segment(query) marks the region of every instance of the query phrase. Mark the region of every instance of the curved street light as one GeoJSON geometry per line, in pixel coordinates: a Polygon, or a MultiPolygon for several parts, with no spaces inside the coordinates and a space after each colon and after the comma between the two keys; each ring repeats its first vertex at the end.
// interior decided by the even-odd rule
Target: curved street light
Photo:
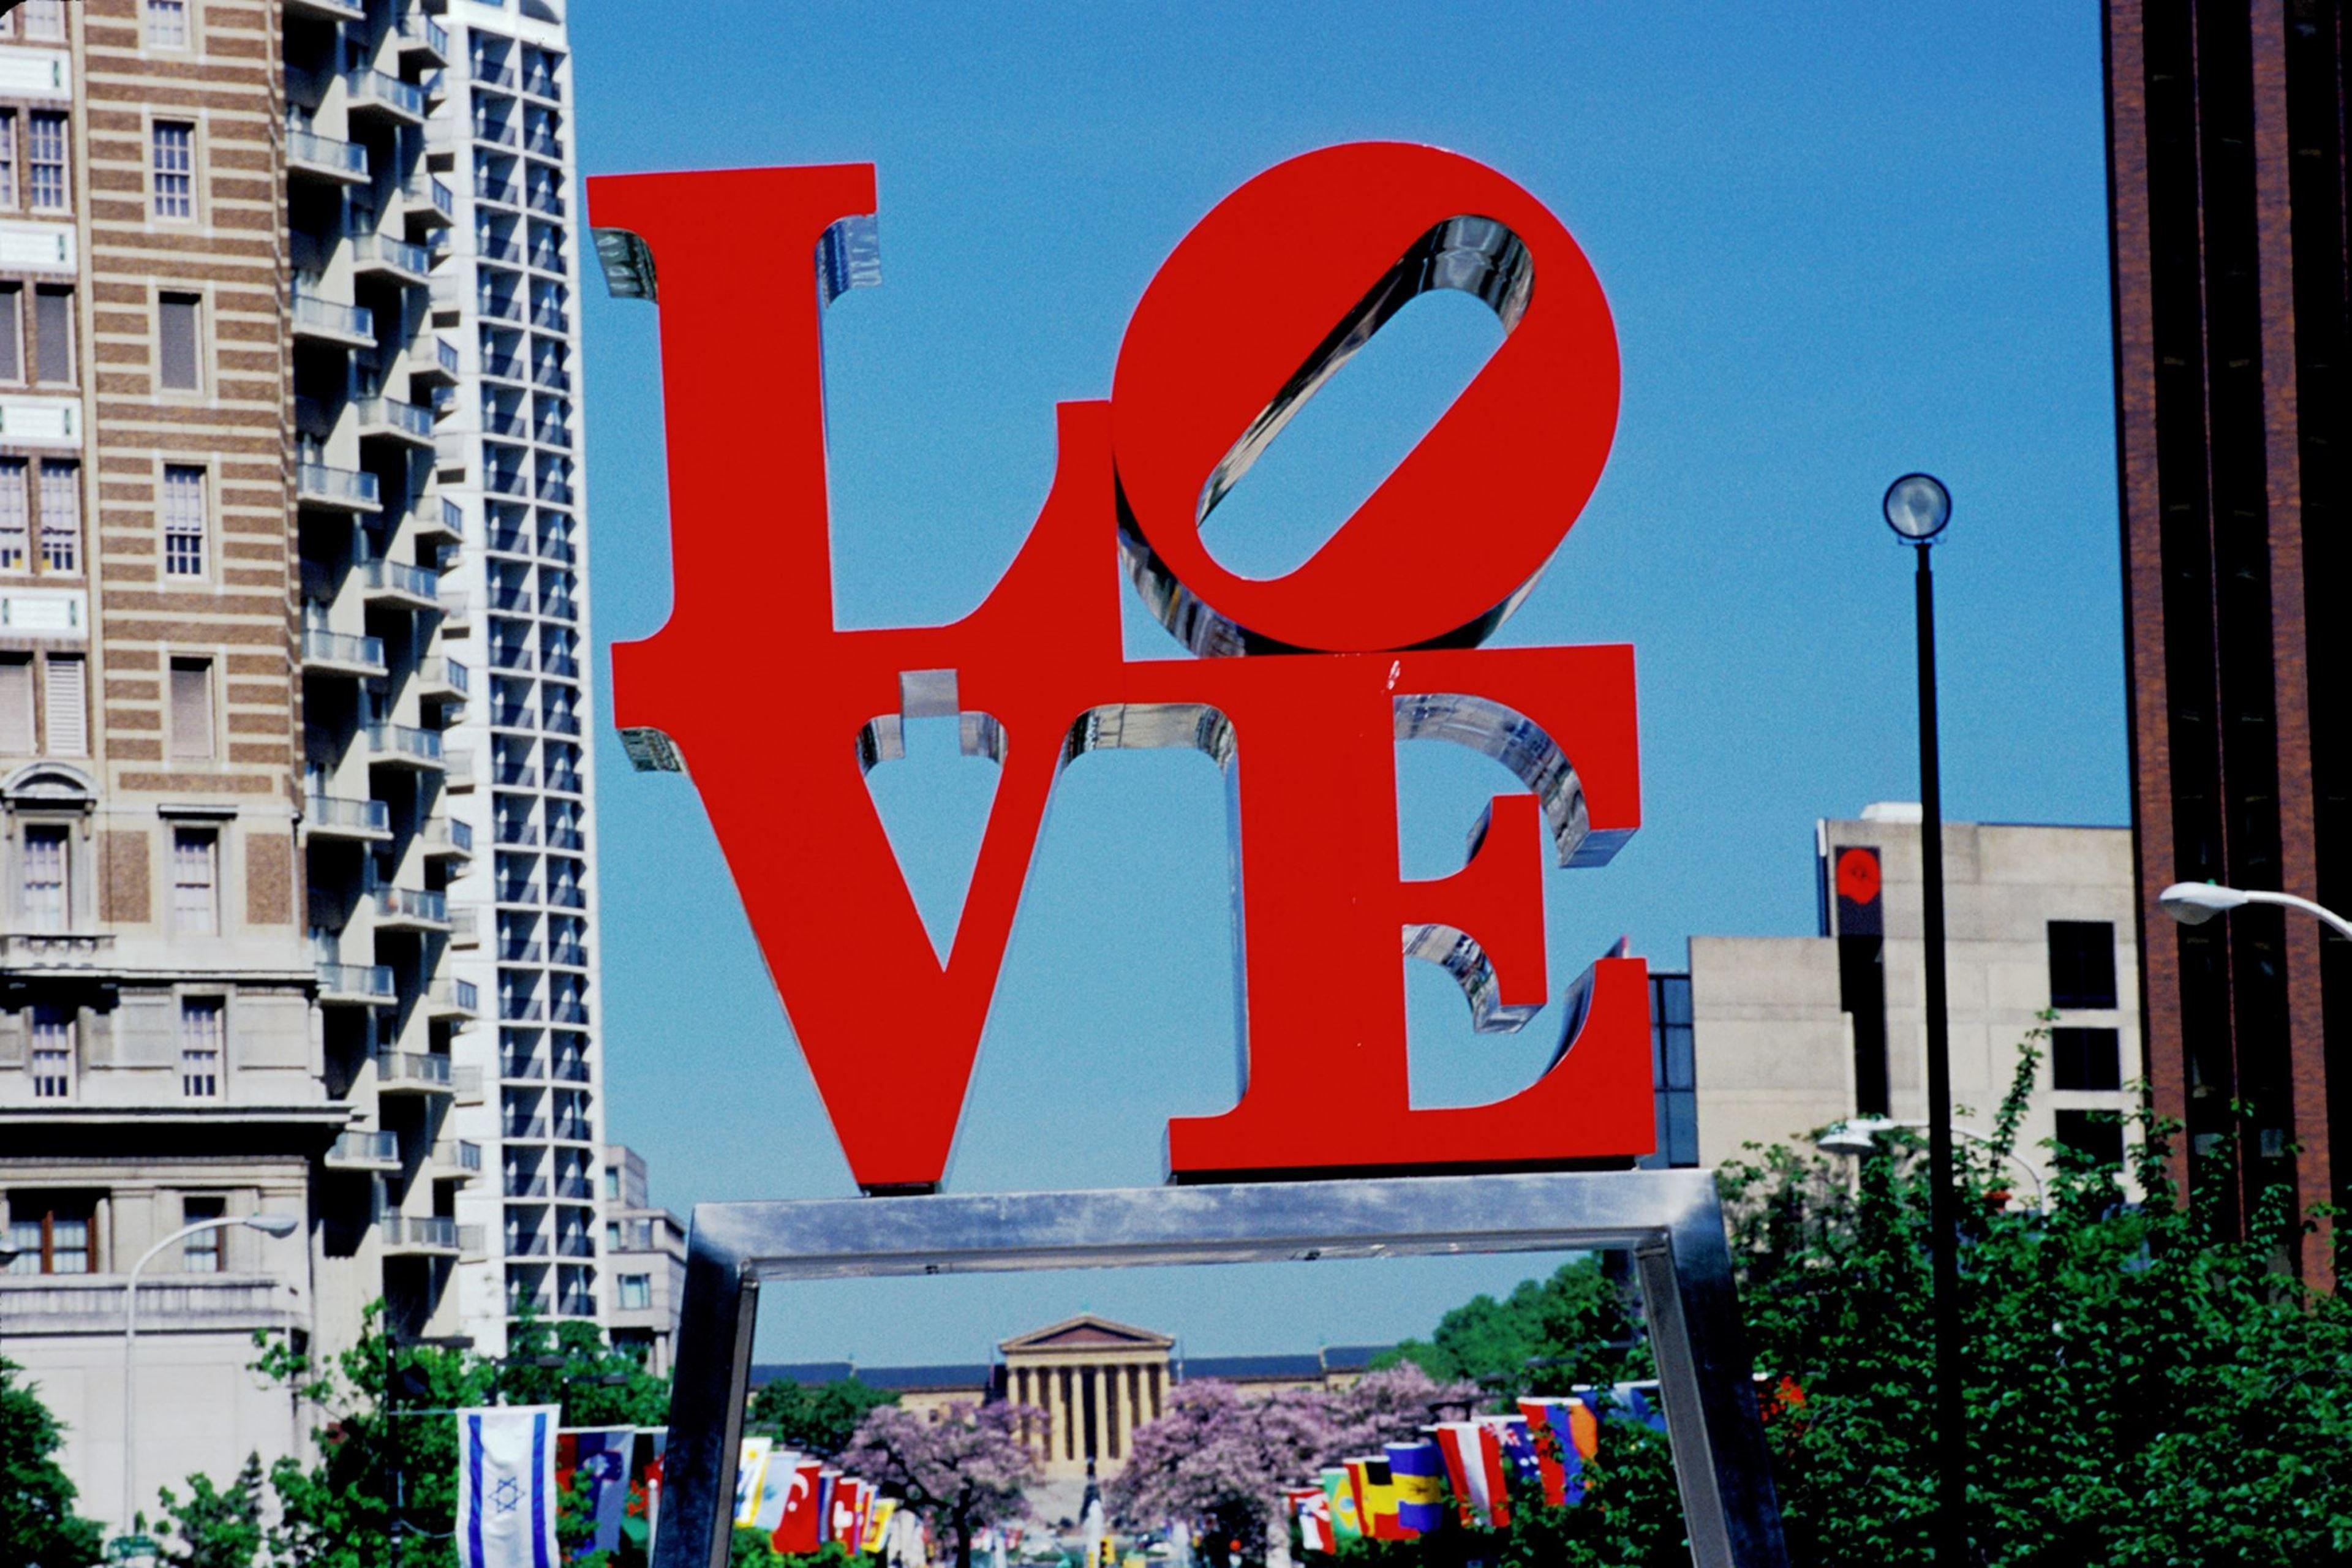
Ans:
{"type": "Polygon", "coordinates": [[[2158,896],[2159,906],[2178,923],[2193,926],[2203,924],[2219,915],[2252,903],[2292,909],[2315,917],[2347,939],[2352,939],[2352,922],[2315,902],[2282,892],[2242,889],[2208,883],[2179,882],[2165,888],[2158,896]]]}
{"type": "Polygon", "coordinates": [[[302,1223],[297,1215],[261,1212],[245,1216],[223,1216],[194,1222],[169,1235],[150,1247],[130,1269],[125,1287],[123,1443],[123,1535],[133,1535],[138,1514],[134,1437],[136,1307],[139,1276],[145,1267],[169,1247],[202,1231],[244,1226],[280,1239],[293,1234],[302,1223]]]}
{"type": "MultiPolygon", "coordinates": [[[[1816,1146],[1827,1152],[1859,1157],[1874,1152],[1882,1134],[1896,1129],[1927,1131],[1930,1124],[1927,1121],[1866,1117],[1843,1121],[1816,1141],[1816,1146]]],[[[1990,1137],[1973,1130],[1954,1125],[1949,1129],[1951,1136],[1998,1151],[2025,1173],[2034,1184],[2038,1208],[2046,1208],[2046,1190],[2039,1170],[2012,1149],[2000,1149],[1990,1137]]]]}

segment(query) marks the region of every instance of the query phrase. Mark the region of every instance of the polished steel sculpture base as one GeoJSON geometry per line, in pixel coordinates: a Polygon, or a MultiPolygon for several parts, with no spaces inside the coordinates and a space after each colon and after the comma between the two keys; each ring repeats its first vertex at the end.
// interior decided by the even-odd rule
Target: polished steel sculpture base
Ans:
{"type": "MultiPolygon", "coordinates": [[[[1700,1568],[1780,1568],[1787,1561],[1712,1171],[1633,1171],[1230,1184],[1015,1194],[937,1195],[698,1205],[693,1215],[655,1568],[725,1568],[759,1284],[775,1279],[1575,1249],[1630,1249],[1636,1258],[1694,1559],[1700,1568]]],[[[1296,1478],[1267,1477],[1270,1489],[1296,1478]]]]}

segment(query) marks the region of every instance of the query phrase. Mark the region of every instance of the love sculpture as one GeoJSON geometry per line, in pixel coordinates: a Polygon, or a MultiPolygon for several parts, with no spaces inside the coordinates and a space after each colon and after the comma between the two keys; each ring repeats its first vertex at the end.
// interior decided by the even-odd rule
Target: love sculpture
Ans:
{"type": "Polygon", "coordinates": [[[1245,184],[1187,235],[1145,291],[1120,348],[1110,400],[1061,405],[1056,478],[1024,549],[980,608],[949,626],[841,631],[832,612],[821,316],[845,288],[875,280],[870,165],[605,177],[589,182],[598,246],[613,291],[659,302],[673,523],[674,613],[656,637],[614,648],[615,715],[639,767],[691,769],[863,1198],[697,1205],[690,1234],[655,1568],[724,1568],[760,1284],[775,1279],[1596,1247],[1630,1250],[1638,1268],[1695,1563],[1777,1568],[1786,1561],[1712,1172],[1613,1170],[1654,1146],[1645,970],[1637,959],[1605,957],[1567,992],[1559,1053],[1536,1083],[1493,1105],[1433,1109],[1410,1103],[1402,959],[1439,962],[1461,983],[1479,1029],[1518,1029],[1547,1000],[1542,864],[1600,865],[1640,822],[1631,649],[1478,647],[1522,600],[1598,481],[1617,417],[1616,339],[1597,279],[1569,232],[1524,190],[1475,162],[1423,147],[1361,143],[1302,155],[1245,184]],[[1169,1124],[1170,1185],[1117,1192],[939,1194],[1022,888],[1060,769],[1098,749],[1197,747],[1226,771],[1234,805],[1237,935],[1244,987],[1243,1094],[1231,1110],[1169,1124]],[[1474,293],[1496,311],[1507,336],[1447,413],[1310,560],[1272,581],[1236,575],[1206,551],[1200,527],[1302,405],[1407,301],[1440,287],[1474,293]],[[1002,768],[960,924],[944,963],[930,943],[863,775],[901,751],[908,720],[957,717],[963,751],[1002,768]],[[1491,801],[1454,875],[1408,881],[1398,864],[1395,741],[1454,741],[1501,761],[1528,788],[1491,801]],[[1118,563],[1183,653],[1130,660],[1120,644],[1118,563]]]}
{"type": "Polygon", "coordinates": [[[1477,162],[1423,146],[1341,145],[1287,161],[1242,186],[1191,231],[1146,289],[1121,344],[1110,400],[1061,405],[1056,478],[1024,548],[980,608],[949,626],[840,631],[831,599],[821,312],[845,286],[873,280],[871,165],[599,177],[588,188],[600,247],[617,290],[658,298],[673,524],[675,610],[657,636],[614,648],[614,712],[640,766],[690,768],[856,1180],[869,1193],[934,1190],[943,1178],[1018,902],[1056,776],[1075,758],[1102,749],[1191,746],[1213,756],[1233,781],[1245,1087],[1233,1110],[1169,1124],[1171,1178],[1620,1165],[1654,1147],[1647,991],[1640,960],[1604,958],[1579,988],[1559,1058],[1531,1087],[1492,1105],[1433,1109],[1410,1104],[1403,956],[1440,962],[1459,980],[1481,1031],[1520,1028],[1548,999],[1540,877],[1547,849],[1567,867],[1604,863],[1640,822],[1633,659],[1629,647],[1478,648],[1525,596],[1596,485],[1613,436],[1620,383],[1614,331],[1597,279],[1570,232],[1525,190],[1477,162]],[[1471,292],[1496,311],[1507,336],[1446,414],[1318,552],[1285,577],[1255,581],[1222,566],[1202,544],[1201,525],[1300,407],[1397,310],[1435,288],[1471,292]],[[900,750],[907,719],[959,716],[962,750],[997,761],[1001,775],[950,957],[938,959],[863,776],[900,750]],[[1455,741],[1503,762],[1529,791],[1495,798],[1455,875],[1410,881],[1399,870],[1394,741],[1455,741]],[[1122,653],[1114,560],[1190,657],[1132,660],[1122,653]]]}

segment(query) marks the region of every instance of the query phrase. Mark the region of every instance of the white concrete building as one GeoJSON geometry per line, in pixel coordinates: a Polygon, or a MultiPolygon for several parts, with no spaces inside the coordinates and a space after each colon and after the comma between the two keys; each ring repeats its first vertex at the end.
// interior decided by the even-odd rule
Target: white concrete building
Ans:
{"type": "MultiPolygon", "coordinates": [[[[1740,1157],[1745,1144],[1791,1142],[1822,1126],[1863,1114],[1918,1121],[1927,1115],[1922,866],[1918,807],[1903,804],[1867,807],[1859,819],[1822,821],[1815,836],[1822,934],[1804,938],[1692,938],[1688,949],[1698,1163],[1712,1165],[1740,1157]]],[[[2046,1172],[2049,1139],[2116,1156],[2122,1133],[2108,1116],[2132,1105],[2125,1084],[2142,1076],[2132,847],[2126,828],[1947,823],[1944,829],[1951,1068],[1958,1126],[1985,1131],[2016,1068],[2019,1043],[2055,1009],[2019,1152],[2046,1172]]]]}
{"type": "Polygon", "coordinates": [[[561,0],[450,0],[441,18],[453,38],[446,112],[428,128],[428,155],[457,192],[454,267],[436,278],[435,317],[460,365],[438,433],[439,478],[480,547],[463,555],[464,590],[481,608],[483,679],[453,734],[474,785],[451,809],[486,849],[452,885],[452,900],[480,910],[481,946],[458,955],[457,973],[477,985],[497,1024],[466,1042],[495,1091],[457,1113],[458,1134],[488,1150],[490,1178],[461,1197],[458,1213],[491,1238],[487,1256],[460,1265],[463,1329],[486,1353],[500,1353],[513,1316],[604,1321],[598,1186],[604,1126],[597,1002],[584,502],[578,417],[580,206],[571,114],[571,65],[561,0]]]}

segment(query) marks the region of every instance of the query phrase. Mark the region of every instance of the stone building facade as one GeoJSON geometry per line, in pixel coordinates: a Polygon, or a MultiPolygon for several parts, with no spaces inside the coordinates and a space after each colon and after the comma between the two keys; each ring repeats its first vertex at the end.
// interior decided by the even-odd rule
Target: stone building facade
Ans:
{"type": "MultiPolygon", "coordinates": [[[[1925,1121],[1924,895],[1918,808],[1896,804],[1817,825],[1814,860],[1821,910],[1820,935],[1801,938],[1691,938],[1689,990],[1698,1164],[1741,1158],[1747,1144],[1785,1142],[1851,1117],[1925,1121]]],[[[2047,1139],[2118,1158],[2122,1133],[2114,1118],[2134,1101],[2126,1086],[2142,1076],[2131,837],[2124,828],[1946,823],[1949,1047],[1957,1126],[1985,1130],[2019,1062],[2018,1045],[2054,1009],[2019,1146],[2039,1172],[2048,1170],[2047,1139]]]]}

